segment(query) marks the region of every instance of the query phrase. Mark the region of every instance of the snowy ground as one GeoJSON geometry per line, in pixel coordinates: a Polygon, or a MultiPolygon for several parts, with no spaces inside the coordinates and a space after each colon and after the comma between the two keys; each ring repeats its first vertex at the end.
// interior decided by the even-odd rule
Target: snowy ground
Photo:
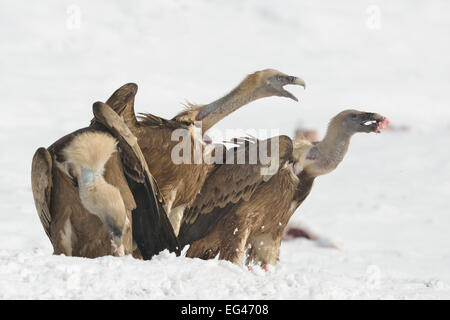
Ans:
{"type": "Polygon", "coordinates": [[[345,5],[332,1],[275,2],[249,1],[117,1],[0,1],[0,88],[2,123],[0,131],[0,298],[37,298],[240,299],[367,299],[450,298],[450,109],[448,105],[448,90],[450,83],[449,3],[445,1],[348,1],[345,5]],[[350,107],[382,113],[398,126],[407,125],[412,130],[355,136],[345,161],[334,173],[317,179],[311,195],[293,218],[341,245],[341,250],[326,249],[305,240],[295,240],[282,244],[280,263],[268,275],[259,269],[251,271],[226,262],[179,258],[165,252],[148,262],[109,257],[92,260],[51,255],[52,251],[35,211],[30,184],[31,157],[37,147],[49,145],[62,136],[89,123],[93,101],[106,99],[119,85],[132,81],[140,85],[135,109],[171,118],[179,110],[184,99],[199,103],[211,101],[233,87],[246,74],[269,66],[305,78],[308,90],[291,89],[300,99],[300,103],[274,98],[257,101],[218,124],[218,129],[237,128],[278,129],[281,134],[292,135],[299,124],[317,128],[322,135],[329,118],[341,110],[350,107]]]}

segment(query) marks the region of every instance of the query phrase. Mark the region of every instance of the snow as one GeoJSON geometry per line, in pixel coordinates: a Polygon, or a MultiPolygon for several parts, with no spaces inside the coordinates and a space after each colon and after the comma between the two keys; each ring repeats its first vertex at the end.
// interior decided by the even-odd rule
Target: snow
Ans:
{"type": "Polygon", "coordinates": [[[428,299],[450,299],[450,217],[448,213],[450,194],[450,111],[447,94],[450,83],[449,3],[445,1],[348,1],[345,5],[332,1],[275,2],[251,1],[132,1],[46,1],[34,2],[1,0],[0,5],[0,88],[2,119],[0,133],[0,298],[5,299],[125,299],[428,299]],[[93,259],[53,256],[51,246],[40,224],[32,198],[30,182],[31,157],[38,147],[49,145],[62,136],[90,123],[92,102],[105,99],[122,84],[132,81],[140,85],[135,110],[170,118],[180,110],[185,99],[197,103],[209,102],[230,90],[245,74],[269,67],[306,79],[308,89],[290,88],[301,103],[279,98],[271,98],[255,102],[219,123],[217,129],[275,129],[292,137],[298,124],[318,129],[322,137],[329,118],[345,108],[375,111],[388,117],[394,127],[409,126],[409,131],[387,131],[380,134],[361,134],[354,137],[348,154],[336,171],[317,180],[311,194],[292,219],[339,244],[339,250],[326,248],[304,239],[282,243],[280,263],[268,273],[257,267],[251,270],[219,260],[205,261],[180,257],[164,252],[150,261],[108,257],[93,259]]]}

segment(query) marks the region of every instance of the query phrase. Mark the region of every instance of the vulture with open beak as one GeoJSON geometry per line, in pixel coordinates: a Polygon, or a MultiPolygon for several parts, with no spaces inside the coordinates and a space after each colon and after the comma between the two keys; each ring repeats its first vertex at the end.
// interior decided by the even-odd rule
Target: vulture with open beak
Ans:
{"type": "MultiPolygon", "coordinates": [[[[48,148],[39,148],[34,155],[32,165],[32,189],[36,207],[42,224],[54,248],[54,253],[72,256],[95,257],[112,254],[117,255],[128,253],[148,259],[165,248],[180,254],[178,241],[167,215],[175,205],[181,208],[192,200],[198,192],[211,166],[203,162],[199,164],[174,164],[171,159],[171,152],[176,143],[171,140],[172,133],[179,128],[189,133],[189,138],[198,139],[193,133],[196,121],[201,121],[202,130],[206,130],[227,115],[253,100],[270,96],[282,96],[298,100],[282,86],[289,84],[305,85],[303,80],[272,70],[263,70],[248,76],[242,83],[226,96],[210,104],[201,106],[191,106],[170,121],[148,114],[141,117],[142,121],[138,122],[134,112],[134,100],[138,86],[131,83],[121,87],[107,100],[106,104],[97,103],[93,106],[95,116],[89,127],[78,130],[60,139],[48,148]],[[157,185],[154,176],[159,180],[157,185]]],[[[171,218],[176,230],[183,210],[179,210],[171,218]]]]}
{"type": "MultiPolygon", "coordinates": [[[[256,180],[259,173],[255,169],[259,165],[223,165],[210,175],[195,202],[199,205],[197,210],[186,213],[179,234],[179,241],[182,246],[191,244],[186,256],[207,259],[215,258],[219,253],[219,258],[241,265],[246,257],[246,264],[260,264],[267,270],[268,264],[275,265],[278,259],[283,232],[291,216],[310,193],[315,178],[333,171],[343,159],[348,149],[351,137],[358,132],[379,132],[387,126],[388,122],[386,118],[378,114],[353,110],[346,110],[335,116],[329,124],[326,136],[322,141],[315,143],[305,140],[296,142],[287,155],[288,147],[280,151],[280,170],[266,181],[260,178],[256,189],[250,182],[256,180]],[[230,190],[227,204],[214,196],[218,188],[226,188],[230,190]],[[251,185],[247,193],[232,189],[241,184],[251,185]]],[[[286,136],[280,146],[288,146],[290,141],[286,136]]]]}
{"type": "MultiPolygon", "coordinates": [[[[245,105],[255,100],[266,97],[275,96],[285,97],[298,101],[294,95],[282,87],[286,85],[299,85],[305,87],[305,82],[299,77],[289,76],[274,69],[266,69],[249,75],[234,89],[223,97],[211,103],[204,105],[190,105],[183,111],[170,120],[161,118],[151,114],[144,114],[136,118],[134,110],[134,97],[137,91],[137,85],[132,83],[124,85],[115,92],[113,96],[122,97],[113,104],[109,104],[116,113],[120,115],[135,136],[148,164],[150,171],[157,181],[164,203],[164,208],[177,235],[179,228],[184,210],[190,207],[199,192],[209,173],[215,166],[210,162],[201,160],[214,158],[213,154],[217,149],[204,140],[199,131],[205,132],[225,117],[245,105]],[[178,164],[172,159],[173,151],[180,142],[180,137],[189,141],[191,146],[189,160],[178,164]],[[195,147],[200,150],[201,161],[195,159],[195,147]],[[186,134],[174,138],[174,133],[180,132],[186,134]]],[[[95,118],[91,124],[96,123],[95,118]]]]}

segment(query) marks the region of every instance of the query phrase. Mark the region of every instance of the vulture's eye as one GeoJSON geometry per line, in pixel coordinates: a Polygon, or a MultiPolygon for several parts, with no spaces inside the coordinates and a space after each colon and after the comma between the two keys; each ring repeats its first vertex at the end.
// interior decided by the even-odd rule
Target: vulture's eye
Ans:
{"type": "Polygon", "coordinates": [[[281,76],[277,76],[277,80],[280,81],[281,81],[281,76]]]}
{"type": "Polygon", "coordinates": [[[352,119],[356,119],[357,117],[357,115],[356,114],[352,114],[351,117],[352,119]]]}

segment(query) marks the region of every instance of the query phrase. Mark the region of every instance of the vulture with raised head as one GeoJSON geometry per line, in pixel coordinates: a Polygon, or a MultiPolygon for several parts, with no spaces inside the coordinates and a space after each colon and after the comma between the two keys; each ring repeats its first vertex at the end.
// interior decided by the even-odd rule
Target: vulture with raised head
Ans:
{"type": "Polygon", "coordinates": [[[115,104],[109,104],[122,118],[135,136],[148,164],[150,171],[156,180],[164,200],[164,207],[177,235],[182,216],[185,209],[190,207],[200,190],[208,174],[216,166],[210,162],[201,160],[214,158],[213,153],[217,150],[202,139],[202,134],[198,135],[198,130],[205,132],[222,119],[243,106],[255,100],[266,97],[275,96],[286,97],[298,101],[295,96],[282,87],[286,85],[299,85],[305,87],[305,83],[301,78],[290,76],[273,69],[266,69],[249,75],[234,89],[223,97],[211,103],[204,105],[189,105],[187,109],[180,113],[170,120],[164,119],[151,114],[142,114],[137,120],[134,110],[134,97],[137,91],[137,85],[132,83],[124,85],[113,94],[119,97],[124,97],[123,101],[117,100],[115,104]],[[173,151],[179,143],[179,138],[172,136],[176,132],[184,132],[192,148],[187,162],[175,163],[172,158],[173,151]],[[200,148],[201,161],[195,159],[195,147],[200,148]]]}
{"type": "MultiPolygon", "coordinates": [[[[207,204],[185,214],[179,234],[179,240],[182,247],[191,243],[186,256],[207,259],[215,258],[219,253],[219,259],[224,259],[237,264],[243,263],[246,256],[246,264],[260,264],[267,270],[267,264],[275,265],[278,259],[283,232],[291,216],[310,193],[315,178],[333,171],[343,159],[348,149],[351,137],[358,132],[379,132],[387,126],[388,122],[386,118],[378,114],[353,110],[346,110],[335,116],[329,124],[326,136],[321,142],[313,143],[307,140],[297,141],[288,155],[284,152],[290,149],[285,147],[280,153],[280,169],[266,182],[260,178],[257,187],[249,187],[247,194],[234,187],[246,182],[251,186],[251,181],[257,180],[258,172],[257,165],[221,165],[210,176],[194,203],[207,204]],[[214,196],[218,187],[230,190],[227,204],[214,196]]],[[[291,141],[285,138],[285,146],[291,141]]],[[[259,144],[260,140],[253,143],[259,144]]]]}

